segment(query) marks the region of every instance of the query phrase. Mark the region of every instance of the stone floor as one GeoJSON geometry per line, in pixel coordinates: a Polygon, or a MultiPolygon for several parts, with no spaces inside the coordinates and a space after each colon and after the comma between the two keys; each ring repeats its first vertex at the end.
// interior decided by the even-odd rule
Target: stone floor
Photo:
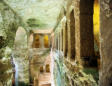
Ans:
{"type": "Polygon", "coordinates": [[[50,54],[51,53],[47,52],[46,51],[46,49],[43,53],[43,50],[37,50],[33,50],[33,54],[31,55],[30,53],[31,57],[31,61],[30,65],[31,63],[30,69],[31,67],[31,76],[34,81],[33,80],[34,84],[33,82],[34,86],[51,86],[51,69],[50,71],[51,65],[51,61],[50,54]],[[46,54],[45,55],[45,51],[46,53],[46,54]],[[38,51],[38,53],[36,52],[38,51]]]}
{"type": "Polygon", "coordinates": [[[39,75],[39,86],[51,86],[51,73],[43,73],[39,75]]]}
{"type": "Polygon", "coordinates": [[[48,55],[46,59],[45,63],[44,67],[45,65],[45,69],[44,72],[39,74],[39,80],[38,78],[39,82],[39,86],[51,86],[51,77],[50,66],[51,62],[50,55],[48,55]]]}

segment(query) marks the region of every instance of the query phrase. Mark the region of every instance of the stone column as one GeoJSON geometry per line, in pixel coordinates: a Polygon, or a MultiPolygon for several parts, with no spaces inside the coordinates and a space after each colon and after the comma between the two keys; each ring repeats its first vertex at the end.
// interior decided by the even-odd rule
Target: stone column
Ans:
{"type": "Polygon", "coordinates": [[[75,41],[76,39],[75,44],[76,53],[74,54],[76,54],[75,58],[79,63],[80,61],[81,56],[80,53],[81,52],[80,45],[81,47],[80,38],[80,8],[79,10],[80,6],[80,2],[81,1],[77,0],[74,2],[74,7],[75,5],[74,9],[75,23],[75,41]]]}
{"type": "Polygon", "coordinates": [[[63,51],[63,28],[61,31],[61,51],[63,51]]]}
{"type": "Polygon", "coordinates": [[[60,37],[58,33],[58,50],[60,50],[60,37]]]}
{"type": "Polygon", "coordinates": [[[56,47],[56,43],[55,45],[56,41],[55,43],[56,39],[54,35],[53,36],[52,40],[53,38],[53,49],[57,48],[56,47]]]}
{"type": "Polygon", "coordinates": [[[71,38],[70,33],[70,16],[68,12],[67,17],[67,30],[68,42],[68,46],[67,44],[68,47],[67,58],[69,58],[70,60],[71,56],[71,40],[70,36],[71,38]]]}
{"type": "Polygon", "coordinates": [[[44,35],[40,35],[40,48],[44,48],[44,35]]]}
{"type": "Polygon", "coordinates": [[[56,50],[57,48],[57,43],[56,45],[57,42],[56,35],[54,35],[54,42],[55,40],[54,45],[56,50]]]}
{"type": "Polygon", "coordinates": [[[61,30],[59,34],[60,38],[60,52],[62,49],[62,37],[61,30]]]}
{"type": "Polygon", "coordinates": [[[51,42],[51,38],[49,34],[48,35],[48,48],[50,48],[52,43],[51,42]]]}
{"type": "Polygon", "coordinates": [[[32,48],[33,46],[33,41],[34,37],[33,39],[33,34],[34,33],[30,34],[28,42],[29,42],[28,45],[29,48],[32,48]]]}
{"type": "Polygon", "coordinates": [[[53,32],[50,36],[51,47],[54,51],[55,45],[55,39],[54,34],[53,32]]]}
{"type": "Polygon", "coordinates": [[[58,36],[56,36],[56,48],[58,51],[58,44],[59,46],[58,41],[58,36]]]}
{"type": "Polygon", "coordinates": [[[112,0],[100,0],[100,22],[101,20],[100,25],[100,49],[101,59],[101,63],[100,78],[100,85],[98,86],[112,86],[112,0]]]}
{"type": "Polygon", "coordinates": [[[56,36],[54,34],[54,42],[55,50],[57,48],[56,43],[56,36]]]}
{"type": "Polygon", "coordinates": [[[94,56],[94,42],[93,27],[93,6],[94,2],[93,1],[95,0],[80,0],[80,39],[81,47],[80,45],[81,49],[81,57],[89,57],[94,56]]]}
{"type": "Polygon", "coordinates": [[[69,59],[73,59],[71,60],[75,59],[75,23],[74,10],[71,10],[73,11],[69,11],[71,12],[67,14],[67,16],[68,22],[67,20],[68,24],[67,22],[68,28],[68,55],[69,59]]]}
{"type": "Polygon", "coordinates": [[[67,28],[67,21],[64,26],[63,33],[63,48],[64,56],[67,57],[68,49],[68,36],[67,31],[68,33],[67,28]]]}

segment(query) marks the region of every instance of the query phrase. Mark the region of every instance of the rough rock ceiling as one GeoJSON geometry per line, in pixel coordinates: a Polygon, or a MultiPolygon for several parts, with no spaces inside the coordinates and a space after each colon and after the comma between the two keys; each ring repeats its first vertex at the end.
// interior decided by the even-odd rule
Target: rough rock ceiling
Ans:
{"type": "Polygon", "coordinates": [[[60,12],[60,10],[63,4],[63,0],[5,0],[18,14],[22,17],[25,22],[27,22],[28,19],[35,19],[36,21],[35,23],[39,24],[34,28],[45,28],[50,29],[48,28],[53,28],[56,22],[58,16],[60,12]]]}

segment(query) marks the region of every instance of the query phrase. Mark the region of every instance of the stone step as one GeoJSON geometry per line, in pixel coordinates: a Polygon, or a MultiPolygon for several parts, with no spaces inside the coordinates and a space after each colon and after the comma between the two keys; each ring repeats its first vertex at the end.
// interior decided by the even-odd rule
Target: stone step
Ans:
{"type": "Polygon", "coordinates": [[[51,74],[49,73],[42,73],[44,74],[40,74],[39,77],[39,86],[52,86],[50,85],[51,81],[51,74]]]}

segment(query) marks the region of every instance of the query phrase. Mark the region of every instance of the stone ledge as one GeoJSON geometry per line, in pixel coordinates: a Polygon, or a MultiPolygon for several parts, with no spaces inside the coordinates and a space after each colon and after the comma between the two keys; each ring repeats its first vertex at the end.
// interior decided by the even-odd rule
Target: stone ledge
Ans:
{"type": "Polygon", "coordinates": [[[69,61],[71,60],[65,59],[64,58],[64,62],[67,67],[67,69],[68,67],[70,71],[71,70],[73,72],[79,72],[80,69],[82,69],[81,65],[78,66],[75,61],[73,62],[69,61]]]}

